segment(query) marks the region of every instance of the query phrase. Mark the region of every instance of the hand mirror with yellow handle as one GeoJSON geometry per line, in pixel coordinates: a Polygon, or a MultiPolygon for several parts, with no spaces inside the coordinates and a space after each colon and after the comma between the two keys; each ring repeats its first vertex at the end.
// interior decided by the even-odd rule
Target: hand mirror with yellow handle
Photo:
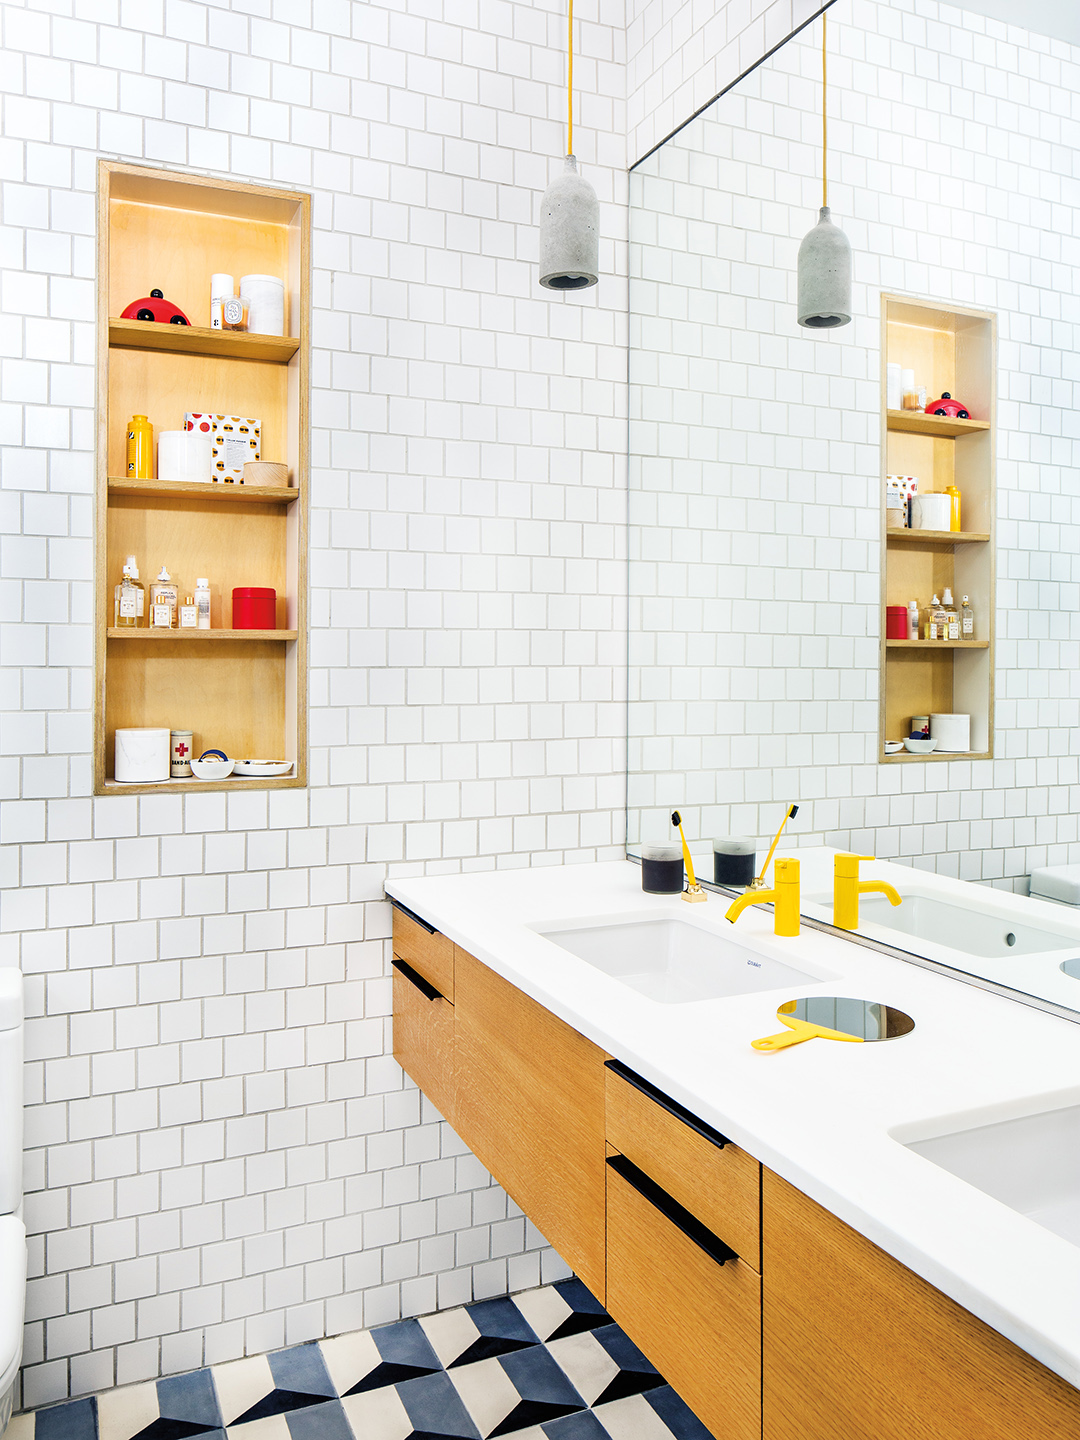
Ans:
{"type": "Polygon", "coordinates": [[[778,1008],[777,1018],[788,1028],[782,1032],[752,1041],[752,1048],[766,1052],[775,1051],[815,1038],[852,1042],[876,1041],[895,1038],[907,1034],[915,1028],[914,1021],[904,1012],[884,1004],[848,998],[827,996],[813,996],[787,1002],[778,1008]]]}

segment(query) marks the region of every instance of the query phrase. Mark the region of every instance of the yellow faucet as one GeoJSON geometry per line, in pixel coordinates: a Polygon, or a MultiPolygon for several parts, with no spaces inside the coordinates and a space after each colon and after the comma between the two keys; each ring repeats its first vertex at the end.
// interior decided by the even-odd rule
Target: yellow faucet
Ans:
{"type": "Polygon", "coordinates": [[[774,934],[783,937],[799,936],[800,930],[800,861],[796,859],[783,859],[777,858],[774,868],[774,887],[770,889],[747,889],[728,909],[725,918],[732,923],[736,921],[743,910],[749,906],[770,901],[774,903],[774,934]]]}
{"type": "Polygon", "coordinates": [[[893,886],[884,881],[863,881],[859,879],[860,861],[871,861],[876,857],[854,854],[837,854],[834,858],[833,924],[843,930],[857,930],[859,925],[859,895],[865,893],[880,893],[885,895],[894,907],[902,903],[901,897],[893,886]]]}

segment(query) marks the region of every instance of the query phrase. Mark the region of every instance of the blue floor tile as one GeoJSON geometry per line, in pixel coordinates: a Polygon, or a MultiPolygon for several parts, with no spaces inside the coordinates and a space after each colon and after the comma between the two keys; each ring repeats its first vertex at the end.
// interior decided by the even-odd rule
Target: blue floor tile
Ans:
{"type": "Polygon", "coordinates": [[[339,1400],[316,1404],[287,1415],[287,1423],[292,1440],[355,1440],[339,1400]]]}
{"type": "Polygon", "coordinates": [[[441,1371],[436,1374],[404,1382],[395,1387],[413,1426],[415,1437],[459,1437],[463,1440],[481,1440],[480,1435],[446,1373],[441,1371]]]}
{"type": "MultiPolygon", "coordinates": [[[[224,1424],[209,1368],[179,1376],[165,1378],[157,1382],[158,1402],[161,1416],[173,1420],[181,1420],[201,1425],[204,1431],[220,1430],[224,1424]]],[[[172,1440],[162,1435],[161,1440],[172,1440]]]]}
{"type": "Polygon", "coordinates": [[[670,1386],[665,1384],[646,1393],[645,1399],[667,1426],[677,1440],[713,1440],[711,1433],[670,1386]]]}
{"type": "Polygon", "coordinates": [[[35,1440],[97,1440],[97,1415],[96,1400],[92,1397],[40,1410],[36,1413],[35,1440]]]}

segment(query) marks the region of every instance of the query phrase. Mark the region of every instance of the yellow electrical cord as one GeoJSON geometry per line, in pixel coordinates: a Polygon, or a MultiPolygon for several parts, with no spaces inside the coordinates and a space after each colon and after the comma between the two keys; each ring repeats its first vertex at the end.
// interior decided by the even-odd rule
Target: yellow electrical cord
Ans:
{"type": "Polygon", "coordinates": [[[822,11],[822,122],[823,148],[823,193],[822,206],[827,208],[827,114],[826,91],[826,11],[822,11]]]}
{"type": "Polygon", "coordinates": [[[573,63],[573,38],[572,34],[573,20],[573,0],[569,0],[568,37],[568,130],[567,151],[568,155],[573,155],[573,140],[572,136],[573,128],[572,105],[573,63]]]}

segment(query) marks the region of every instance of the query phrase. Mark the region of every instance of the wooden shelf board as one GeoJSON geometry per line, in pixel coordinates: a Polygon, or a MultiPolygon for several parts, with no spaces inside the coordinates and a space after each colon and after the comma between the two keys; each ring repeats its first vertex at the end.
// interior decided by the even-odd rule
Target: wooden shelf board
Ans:
{"type": "Polygon", "coordinates": [[[109,495],[137,495],[159,497],[190,497],[212,501],[274,503],[285,505],[293,503],[299,496],[298,488],[217,483],[173,482],[150,479],[129,479],[125,477],[108,477],[109,495]]]}
{"type": "Polygon", "coordinates": [[[120,348],[165,351],[178,354],[222,356],[240,359],[287,364],[300,348],[300,338],[271,336],[188,326],[109,318],[109,346],[120,348]]]}
{"type": "Polygon", "coordinates": [[[990,537],[988,532],[944,531],[888,527],[886,531],[887,541],[905,544],[943,544],[947,545],[989,543],[990,537]]]}
{"type": "Polygon", "coordinates": [[[891,649],[920,650],[931,651],[965,649],[989,649],[989,641],[955,640],[957,641],[913,640],[886,639],[885,643],[887,648],[891,649]]]}
{"type": "Polygon", "coordinates": [[[988,751],[978,752],[949,752],[918,755],[906,751],[893,754],[880,754],[877,762],[886,764],[901,763],[918,763],[952,761],[971,761],[993,759],[992,753],[988,751]]]}
{"type": "Polygon", "coordinates": [[[972,433],[986,431],[991,428],[989,421],[965,420],[929,415],[919,411],[891,410],[886,410],[886,424],[889,431],[921,434],[944,438],[955,438],[972,433]]]}
{"type": "Polygon", "coordinates": [[[244,778],[232,776],[216,781],[203,781],[196,778],[145,783],[123,783],[107,778],[104,782],[104,793],[117,794],[176,793],[187,791],[216,791],[220,790],[298,788],[304,783],[294,775],[277,777],[254,777],[244,778]]]}
{"type": "Polygon", "coordinates": [[[239,629],[171,629],[143,627],[109,628],[105,631],[109,640],[148,640],[158,642],[178,641],[185,642],[205,641],[218,642],[255,640],[262,641],[296,641],[299,632],[292,630],[239,629]]]}

